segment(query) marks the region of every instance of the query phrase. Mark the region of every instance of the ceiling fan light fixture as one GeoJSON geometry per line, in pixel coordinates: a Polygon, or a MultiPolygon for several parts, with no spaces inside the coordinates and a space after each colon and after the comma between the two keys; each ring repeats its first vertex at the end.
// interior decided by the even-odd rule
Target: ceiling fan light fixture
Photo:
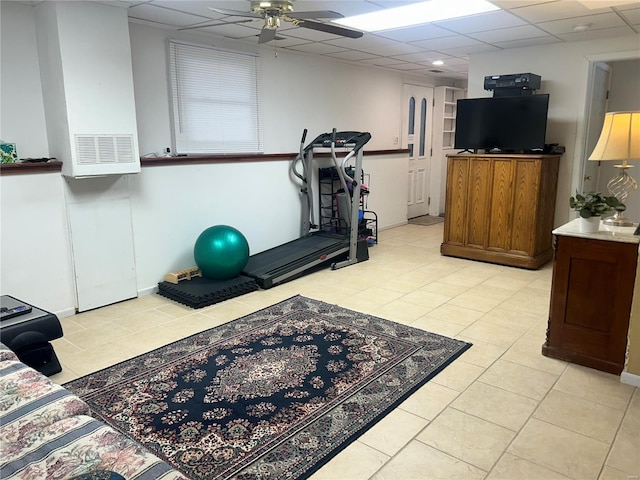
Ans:
{"type": "Polygon", "coordinates": [[[265,18],[265,24],[264,28],[275,30],[280,26],[280,18],[276,16],[267,15],[265,18]]]}
{"type": "Polygon", "coordinates": [[[499,10],[500,8],[485,0],[466,0],[462,2],[454,2],[450,0],[430,0],[394,8],[333,20],[332,22],[348,27],[370,32],[394,29],[446,20],[499,10]]]}

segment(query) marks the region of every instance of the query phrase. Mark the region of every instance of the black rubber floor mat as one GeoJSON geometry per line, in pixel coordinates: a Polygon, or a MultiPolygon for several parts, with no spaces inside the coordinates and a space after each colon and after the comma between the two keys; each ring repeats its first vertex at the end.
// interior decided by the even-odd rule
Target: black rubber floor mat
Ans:
{"type": "Polygon", "coordinates": [[[258,286],[255,280],[245,276],[239,275],[230,279],[222,280],[218,280],[201,277],[196,277],[189,280],[184,280],[176,284],[164,281],[158,284],[160,295],[193,308],[201,308],[257,290],[258,286]]]}

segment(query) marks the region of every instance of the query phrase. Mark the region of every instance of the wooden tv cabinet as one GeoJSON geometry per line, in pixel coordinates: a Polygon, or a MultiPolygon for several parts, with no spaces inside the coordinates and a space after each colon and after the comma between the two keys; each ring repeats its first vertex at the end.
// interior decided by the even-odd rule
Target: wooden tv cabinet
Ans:
{"type": "Polygon", "coordinates": [[[457,154],[448,156],[444,233],[441,254],[531,269],[538,268],[553,258],[552,235],[560,155],[498,154],[457,154]]]}

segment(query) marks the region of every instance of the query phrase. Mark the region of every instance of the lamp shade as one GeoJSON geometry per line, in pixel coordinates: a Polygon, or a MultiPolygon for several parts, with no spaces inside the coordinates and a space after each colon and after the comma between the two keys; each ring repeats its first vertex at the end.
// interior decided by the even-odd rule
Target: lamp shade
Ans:
{"type": "Polygon", "coordinates": [[[640,111],[629,111],[625,112],[607,112],[599,139],[589,159],[596,161],[624,161],[640,160],[640,111]]]}

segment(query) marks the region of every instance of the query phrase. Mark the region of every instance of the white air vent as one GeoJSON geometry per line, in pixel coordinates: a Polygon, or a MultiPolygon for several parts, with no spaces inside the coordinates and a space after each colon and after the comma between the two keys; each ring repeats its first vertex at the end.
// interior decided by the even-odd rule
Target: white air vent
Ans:
{"type": "Polygon", "coordinates": [[[133,163],[135,158],[133,151],[133,135],[75,135],[77,159],[79,165],[116,164],[129,163],[133,163]]]}

